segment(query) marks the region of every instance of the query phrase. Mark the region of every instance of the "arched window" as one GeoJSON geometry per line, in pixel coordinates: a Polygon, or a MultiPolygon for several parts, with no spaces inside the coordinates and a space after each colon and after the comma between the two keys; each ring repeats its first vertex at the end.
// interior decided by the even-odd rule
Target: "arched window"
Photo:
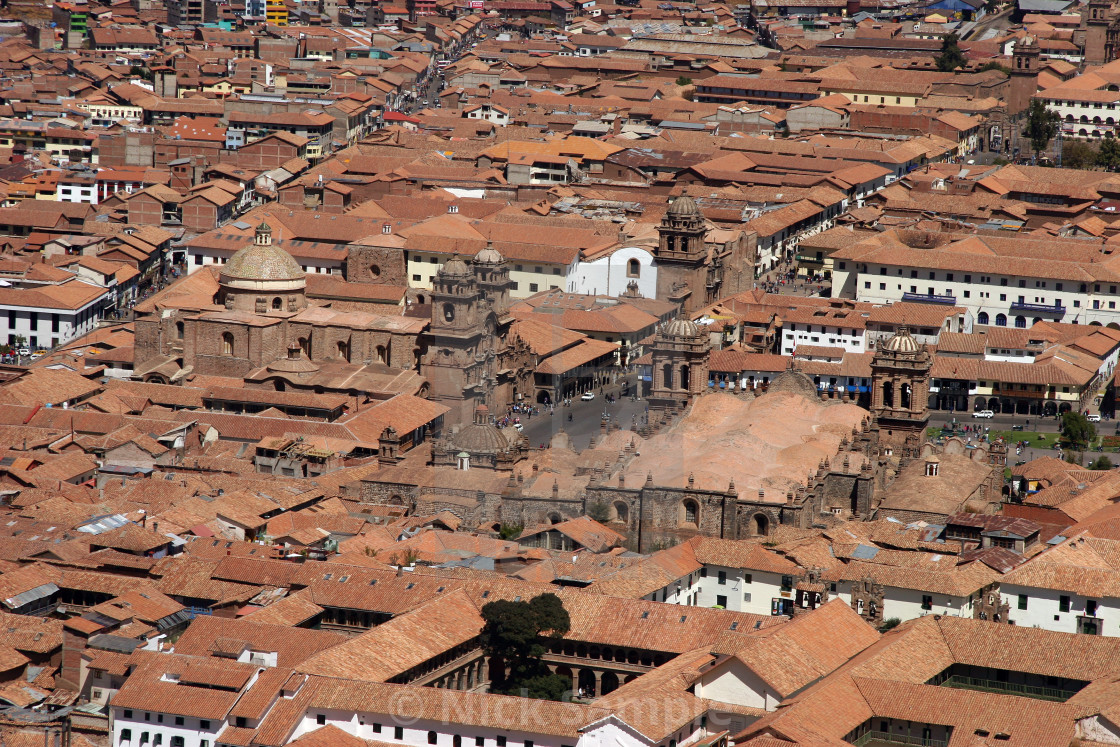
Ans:
{"type": "Polygon", "coordinates": [[[627,277],[637,278],[640,277],[640,263],[638,259],[630,259],[627,264],[627,277]]]}
{"type": "Polygon", "coordinates": [[[176,339],[182,340],[184,336],[184,332],[185,326],[182,321],[178,321],[175,326],[176,332],[176,339]]]}
{"type": "Polygon", "coordinates": [[[311,355],[311,351],[310,338],[306,337],[302,337],[298,339],[298,344],[302,352],[310,359],[311,355]]]}
{"type": "Polygon", "coordinates": [[[613,520],[624,523],[628,521],[628,506],[625,502],[617,501],[612,506],[614,515],[613,520]]]}
{"type": "Polygon", "coordinates": [[[663,367],[663,387],[670,389],[673,389],[673,376],[672,365],[667,363],[663,367]]]}
{"type": "Polygon", "coordinates": [[[378,345],[375,350],[377,363],[387,364],[386,348],[382,345],[378,345]]]}
{"type": "Polygon", "coordinates": [[[769,520],[765,514],[759,513],[760,514],[755,514],[752,520],[752,532],[754,536],[765,536],[768,534],[769,520]]]}
{"type": "Polygon", "coordinates": [[[885,381],[882,386],[882,403],[884,407],[893,408],[894,404],[894,397],[893,382],[885,381]]]}
{"type": "Polygon", "coordinates": [[[350,345],[348,341],[337,341],[337,353],[339,358],[348,362],[350,359],[350,345]]]}
{"type": "Polygon", "coordinates": [[[427,742],[429,745],[433,745],[437,744],[438,737],[437,732],[433,730],[428,732],[427,738],[427,742]]]}
{"type": "Polygon", "coordinates": [[[1001,313],[1002,314],[997,314],[995,321],[996,326],[1000,326],[1003,327],[1007,326],[1007,319],[1005,315],[1001,313]]]}
{"type": "Polygon", "coordinates": [[[452,743],[453,747],[462,747],[462,740],[461,736],[456,734],[453,737],[452,743]]]}
{"type": "Polygon", "coordinates": [[[1015,319],[1015,328],[1027,328],[1027,321],[1025,317],[1021,316],[1017,316],[1015,319]]]}
{"type": "Polygon", "coordinates": [[[699,507],[695,500],[687,499],[682,502],[682,519],[685,524],[698,525],[699,507]]]}
{"type": "Polygon", "coordinates": [[[449,303],[445,303],[443,307],[443,317],[445,322],[450,322],[454,321],[455,317],[455,313],[454,306],[449,303]]]}
{"type": "Polygon", "coordinates": [[[688,390],[690,383],[690,368],[686,363],[680,367],[680,388],[684,390],[688,390]]]}
{"type": "Polygon", "coordinates": [[[989,321],[989,315],[985,312],[980,312],[977,317],[977,323],[981,325],[988,325],[989,321]]]}
{"type": "Polygon", "coordinates": [[[223,355],[233,356],[234,338],[231,332],[224,332],[222,335],[222,344],[223,355]]]}
{"type": "Polygon", "coordinates": [[[272,310],[276,311],[280,311],[283,307],[283,303],[281,297],[274,297],[271,304],[272,310]]]}
{"type": "Polygon", "coordinates": [[[908,410],[911,408],[911,386],[907,382],[901,385],[900,390],[901,408],[908,410]]]}

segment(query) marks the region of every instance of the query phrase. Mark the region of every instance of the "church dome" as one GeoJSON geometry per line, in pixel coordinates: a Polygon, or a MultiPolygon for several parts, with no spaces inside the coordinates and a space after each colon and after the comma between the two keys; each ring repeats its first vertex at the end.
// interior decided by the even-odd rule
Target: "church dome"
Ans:
{"type": "Polygon", "coordinates": [[[486,247],[475,255],[473,262],[483,264],[500,264],[505,261],[502,254],[493,248],[492,244],[488,243],[486,247]]]}
{"type": "Polygon", "coordinates": [[[440,270],[438,274],[453,276],[466,276],[471,274],[467,265],[456,252],[452,258],[447,261],[440,270]]]}
{"type": "Polygon", "coordinates": [[[684,337],[691,338],[699,336],[701,333],[699,326],[695,323],[683,317],[678,317],[666,325],[664,329],[664,335],[671,337],[684,337]]]}
{"type": "Polygon", "coordinates": [[[279,358],[267,365],[266,369],[271,373],[294,375],[305,375],[317,373],[321,368],[309,359],[298,345],[289,346],[287,357],[279,358]]]}
{"type": "Polygon", "coordinates": [[[464,426],[450,437],[449,441],[453,451],[466,452],[470,454],[489,453],[496,453],[506,451],[510,446],[510,441],[496,425],[488,422],[488,410],[484,405],[476,408],[474,422],[464,426]]]}
{"type": "Polygon", "coordinates": [[[306,274],[292,256],[282,248],[269,244],[255,243],[236,252],[226,264],[221,267],[221,275],[232,280],[267,281],[288,281],[304,279],[306,274]]]}
{"type": "Polygon", "coordinates": [[[910,334],[908,327],[902,326],[896,333],[883,344],[883,350],[890,352],[906,354],[915,354],[921,351],[921,347],[917,342],[910,334]]]}
{"type": "Polygon", "coordinates": [[[819,396],[817,386],[807,374],[795,368],[791,365],[789,368],[777,375],[770,383],[766,393],[783,392],[797,394],[814,400],[819,396]]]}
{"type": "Polygon", "coordinates": [[[674,217],[684,217],[701,216],[701,213],[693,198],[686,195],[682,195],[675,200],[669,208],[667,214],[674,217]]]}

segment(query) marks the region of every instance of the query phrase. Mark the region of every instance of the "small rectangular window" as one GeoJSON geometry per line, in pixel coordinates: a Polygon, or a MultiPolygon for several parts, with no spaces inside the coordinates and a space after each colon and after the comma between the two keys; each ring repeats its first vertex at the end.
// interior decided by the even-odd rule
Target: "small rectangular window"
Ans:
{"type": "Polygon", "coordinates": [[[931,610],[933,605],[932,596],[928,595],[923,595],[922,598],[921,608],[924,610],[931,610]]]}
{"type": "Polygon", "coordinates": [[[1018,594],[1018,610],[1028,610],[1028,596],[1025,594],[1018,594]]]}
{"type": "Polygon", "coordinates": [[[475,738],[475,747],[484,747],[485,743],[485,738],[480,736],[475,738]]]}
{"type": "Polygon", "coordinates": [[[716,607],[717,606],[724,609],[728,608],[727,607],[727,597],[724,595],[717,595],[716,607]]]}
{"type": "Polygon", "coordinates": [[[316,723],[319,725],[326,725],[326,718],[325,714],[317,714],[316,719],[316,723]]]}
{"type": "Polygon", "coordinates": [[[495,740],[497,747],[506,747],[506,738],[503,736],[497,736],[495,740]]]}
{"type": "Polygon", "coordinates": [[[404,733],[403,732],[403,727],[397,725],[394,729],[394,739],[398,740],[403,740],[404,733]]]}
{"type": "Polygon", "coordinates": [[[718,571],[718,579],[717,583],[720,585],[726,585],[726,571],[718,571]]]}
{"type": "Polygon", "coordinates": [[[211,729],[211,722],[208,720],[201,720],[199,723],[199,728],[202,730],[207,730],[207,731],[211,729]]]}
{"type": "Polygon", "coordinates": [[[1059,598],[1059,612],[1070,612],[1071,600],[1070,596],[1066,595],[1061,595],[1059,598]]]}

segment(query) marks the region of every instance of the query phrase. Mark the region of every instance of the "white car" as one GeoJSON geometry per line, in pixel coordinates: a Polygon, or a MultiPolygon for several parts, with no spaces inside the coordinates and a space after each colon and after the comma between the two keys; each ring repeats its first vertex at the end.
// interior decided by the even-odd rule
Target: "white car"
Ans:
{"type": "Polygon", "coordinates": [[[1091,414],[1086,417],[1089,422],[1100,422],[1101,418],[1100,414],[1091,414]]]}
{"type": "Polygon", "coordinates": [[[21,348],[16,351],[18,355],[23,356],[28,356],[31,354],[31,350],[28,348],[21,348]]]}
{"type": "Polygon", "coordinates": [[[990,419],[994,417],[994,412],[990,410],[980,410],[982,411],[977,411],[972,414],[972,418],[983,418],[990,419]]]}
{"type": "Polygon", "coordinates": [[[590,391],[583,394],[580,399],[584,401],[590,401],[595,399],[595,393],[590,391]]]}

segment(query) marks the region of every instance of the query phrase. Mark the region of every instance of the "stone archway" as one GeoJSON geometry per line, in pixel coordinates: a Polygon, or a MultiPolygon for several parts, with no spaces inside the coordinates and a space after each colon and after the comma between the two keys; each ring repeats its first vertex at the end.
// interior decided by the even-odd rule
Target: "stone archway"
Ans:
{"type": "Polygon", "coordinates": [[[600,680],[601,686],[601,695],[605,695],[615,690],[620,686],[618,675],[613,672],[604,672],[601,676],[600,680]]]}
{"type": "Polygon", "coordinates": [[[757,537],[762,537],[767,536],[769,532],[770,520],[766,514],[760,512],[753,515],[750,525],[751,531],[751,535],[757,537]]]}
{"type": "Polygon", "coordinates": [[[578,686],[577,691],[584,697],[597,697],[596,686],[596,682],[593,670],[585,668],[580,670],[578,678],[578,686]]]}

